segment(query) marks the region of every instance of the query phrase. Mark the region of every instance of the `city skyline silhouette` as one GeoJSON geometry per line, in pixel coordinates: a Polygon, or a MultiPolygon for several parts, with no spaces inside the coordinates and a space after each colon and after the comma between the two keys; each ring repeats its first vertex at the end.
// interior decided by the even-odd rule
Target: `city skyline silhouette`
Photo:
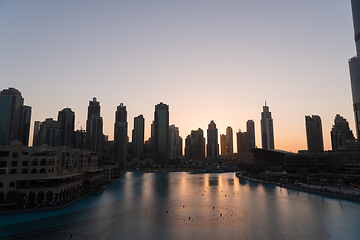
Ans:
{"type": "Polygon", "coordinates": [[[128,135],[131,141],[133,118],[141,114],[145,117],[145,139],[150,138],[150,125],[153,120],[154,106],[161,101],[169,105],[169,123],[179,127],[180,135],[183,139],[193,130],[202,128],[206,139],[206,129],[211,120],[215,121],[220,134],[224,134],[227,126],[231,126],[234,132],[246,130],[246,121],[251,119],[255,122],[256,146],[261,147],[260,122],[262,106],[266,100],[274,119],[275,148],[295,152],[306,149],[305,115],[319,115],[322,119],[325,150],[331,150],[330,131],[337,113],[349,121],[350,127],[355,133],[349,73],[347,60],[356,54],[350,1],[340,2],[318,1],[286,2],[288,1],[246,3],[242,2],[189,1],[177,2],[115,2],[101,3],[80,1],[72,4],[57,2],[21,2],[15,3],[8,1],[0,4],[0,29],[4,36],[0,40],[0,70],[2,74],[2,89],[13,87],[21,92],[27,105],[32,106],[30,145],[34,121],[43,121],[47,118],[56,118],[57,112],[65,108],[71,108],[75,113],[76,129],[86,128],[87,103],[94,97],[100,101],[105,133],[112,141],[116,107],[123,102],[128,111],[128,135]]]}

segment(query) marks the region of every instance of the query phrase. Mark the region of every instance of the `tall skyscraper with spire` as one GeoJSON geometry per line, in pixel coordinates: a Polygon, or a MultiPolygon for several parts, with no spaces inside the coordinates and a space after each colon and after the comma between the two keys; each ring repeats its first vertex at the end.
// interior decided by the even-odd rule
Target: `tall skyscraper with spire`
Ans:
{"type": "Polygon", "coordinates": [[[355,123],[357,138],[360,138],[360,1],[356,0],[351,0],[353,20],[354,30],[355,35],[354,38],[356,45],[356,49],[357,53],[355,57],[349,59],[349,65],[351,84],[352,93],[353,101],[353,107],[355,118],[355,123]]]}
{"type": "Polygon", "coordinates": [[[207,158],[212,159],[218,158],[219,157],[219,153],[218,134],[218,130],[214,121],[213,120],[208,124],[207,135],[207,158]]]}
{"type": "Polygon", "coordinates": [[[0,92],[0,145],[9,145],[13,141],[21,141],[23,145],[27,146],[28,144],[30,124],[31,114],[31,107],[27,106],[24,106],[24,100],[21,95],[20,91],[14,88],[8,88],[10,89],[5,89],[0,92]]]}
{"type": "Polygon", "coordinates": [[[270,113],[269,108],[266,104],[266,100],[265,102],[265,106],[263,106],[263,111],[261,114],[261,127],[262,145],[262,149],[268,149],[266,150],[273,149],[274,149],[274,135],[273,124],[273,120],[271,116],[271,111],[270,113]]]}
{"type": "Polygon", "coordinates": [[[115,114],[114,135],[114,153],[115,161],[119,163],[120,168],[124,167],[125,163],[127,159],[127,145],[128,141],[127,128],[127,115],[126,106],[124,106],[122,102],[117,108],[117,110],[115,114]]]}

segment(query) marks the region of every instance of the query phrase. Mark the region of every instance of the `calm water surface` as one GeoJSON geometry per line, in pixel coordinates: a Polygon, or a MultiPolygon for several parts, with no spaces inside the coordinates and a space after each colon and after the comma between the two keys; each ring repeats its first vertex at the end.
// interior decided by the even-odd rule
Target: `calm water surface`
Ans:
{"type": "Polygon", "coordinates": [[[17,239],[69,239],[71,234],[74,239],[220,239],[357,239],[360,234],[360,203],[314,195],[278,187],[272,185],[237,179],[234,173],[210,174],[166,173],[139,173],[127,172],[122,175],[122,180],[113,182],[103,194],[89,197],[65,209],[46,212],[0,216],[0,237],[14,238],[14,234],[20,234],[17,239]]]}

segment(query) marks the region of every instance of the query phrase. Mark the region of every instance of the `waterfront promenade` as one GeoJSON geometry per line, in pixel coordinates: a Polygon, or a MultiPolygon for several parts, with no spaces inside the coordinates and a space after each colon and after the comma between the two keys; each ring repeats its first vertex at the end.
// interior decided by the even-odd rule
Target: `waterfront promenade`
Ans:
{"type": "Polygon", "coordinates": [[[236,176],[239,178],[257,182],[265,183],[287,188],[294,190],[310,193],[324,196],[354,201],[360,202],[360,190],[355,188],[339,186],[325,186],[309,184],[304,183],[286,184],[278,182],[266,181],[254,178],[247,177],[240,174],[241,173],[236,173],[236,176]]]}

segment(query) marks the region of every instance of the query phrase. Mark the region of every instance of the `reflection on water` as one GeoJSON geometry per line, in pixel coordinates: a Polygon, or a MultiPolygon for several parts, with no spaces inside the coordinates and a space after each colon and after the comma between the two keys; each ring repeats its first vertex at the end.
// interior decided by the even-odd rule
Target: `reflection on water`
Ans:
{"type": "Polygon", "coordinates": [[[127,172],[122,174],[122,180],[114,182],[103,194],[96,196],[90,196],[64,210],[5,216],[0,216],[0,237],[44,229],[40,235],[28,235],[40,239],[64,239],[68,237],[68,232],[79,239],[89,238],[96,239],[216,239],[327,239],[355,239],[359,235],[360,223],[360,218],[357,214],[360,210],[360,204],[343,200],[334,199],[295,191],[268,184],[254,182],[236,178],[234,173],[209,174],[163,173],[149,173],[127,172]]]}

